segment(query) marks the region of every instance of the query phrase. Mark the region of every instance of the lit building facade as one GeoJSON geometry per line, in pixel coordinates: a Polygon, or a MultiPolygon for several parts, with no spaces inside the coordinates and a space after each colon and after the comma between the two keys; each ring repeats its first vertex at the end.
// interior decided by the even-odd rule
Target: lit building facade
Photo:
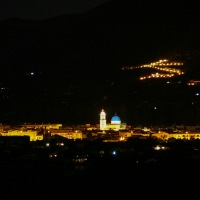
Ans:
{"type": "Polygon", "coordinates": [[[101,113],[100,114],[100,130],[106,130],[106,114],[104,110],[102,109],[101,113]]]}
{"type": "Polygon", "coordinates": [[[117,131],[121,130],[126,129],[126,123],[121,123],[121,121],[120,117],[116,114],[111,118],[111,123],[106,123],[106,114],[104,110],[102,109],[101,113],[100,114],[100,130],[104,131],[105,130],[113,130],[117,131]]]}
{"type": "Polygon", "coordinates": [[[52,136],[58,135],[68,139],[72,139],[74,140],[81,139],[82,141],[83,137],[82,130],[77,130],[79,129],[74,130],[70,129],[52,129],[50,135],[51,133],[51,137],[52,136]]]}
{"type": "Polygon", "coordinates": [[[62,127],[62,124],[24,124],[23,123],[22,128],[29,129],[34,129],[43,128],[47,130],[54,129],[58,129],[62,127]]]}
{"type": "Polygon", "coordinates": [[[161,132],[155,133],[154,134],[153,132],[152,137],[157,138],[163,140],[176,139],[191,140],[196,139],[200,139],[200,132],[182,132],[172,133],[168,133],[160,131],[161,132]]]}
{"type": "Polygon", "coordinates": [[[1,132],[1,136],[28,136],[30,137],[30,141],[32,141],[43,140],[43,136],[42,134],[38,134],[38,131],[36,130],[29,130],[25,131],[21,130],[10,130],[6,132],[1,132]]]}

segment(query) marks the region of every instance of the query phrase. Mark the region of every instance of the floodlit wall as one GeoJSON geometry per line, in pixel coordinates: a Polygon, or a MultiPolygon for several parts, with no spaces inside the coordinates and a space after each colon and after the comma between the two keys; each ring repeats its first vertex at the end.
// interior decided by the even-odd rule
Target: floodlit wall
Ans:
{"type": "Polygon", "coordinates": [[[64,137],[68,139],[74,139],[74,140],[78,139],[82,139],[82,131],[80,130],[51,130],[51,136],[58,135],[64,137]]]}
{"type": "Polygon", "coordinates": [[[37,131],[27,130],[29,131],[14,130],[10,130],[7,132],[2,132],[1,135],[4,136],[28,136],[30,137],[30,141],[44,140],[43,139],[43,135],[38,135],[37,131]]]}

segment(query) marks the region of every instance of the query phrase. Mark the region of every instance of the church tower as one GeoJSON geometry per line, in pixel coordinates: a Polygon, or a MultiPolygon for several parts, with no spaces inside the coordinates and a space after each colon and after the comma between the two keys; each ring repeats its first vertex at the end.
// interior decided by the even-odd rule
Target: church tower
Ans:
{"type": "Polygon", "coordinates": [[[100,130],[105,130],[106,128],[106,114],[102,108],[102,110],[100,114],[100,130]]]}

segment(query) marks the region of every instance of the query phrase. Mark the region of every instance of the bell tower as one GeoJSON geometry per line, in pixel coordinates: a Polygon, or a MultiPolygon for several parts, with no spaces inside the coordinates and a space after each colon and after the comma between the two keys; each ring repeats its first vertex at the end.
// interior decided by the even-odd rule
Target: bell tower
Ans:
{"type": "Polygon", "coordinates": [[[100,130],[105,130],[106,128],[106,114],[102,108],[102,110],[100,114],[100,130]]]}

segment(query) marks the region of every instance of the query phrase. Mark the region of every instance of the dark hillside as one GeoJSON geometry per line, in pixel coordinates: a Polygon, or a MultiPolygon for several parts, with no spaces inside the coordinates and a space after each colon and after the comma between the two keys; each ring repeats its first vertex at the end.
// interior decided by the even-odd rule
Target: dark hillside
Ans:
{"type": "MultiPolygon", "coordinates": [[[[0,22],[0,61],[1,65],[0,72],[0,81],[2,88],[0,102],[0,121],[26,121],[78,123],[97,123],[99,119],[97,114],[102,107],[107,107],[113,114],[118,110],[130,122],[143,123],[147,117],[148,123],[155,123],[152,112],[152,107],[156,104],[160,104],[162,108],[161,113],[169,112],[161,119],[162,123],[168,119],[172,122],[177,118],[173,115],[177,110],[167,109],[182,99],[181,92],[176,94],[178,85],[173,86],[171,90],[163,92],[161,85],[159,81],[145,84],[138,82],[139,72],[122,73],[121,66],[131,65],[135,66],[157,60],[161,58],[177,58],[187,63],[185,66],[190,78],[199,78],[199,47],[200,43],[199,36],[200,29],[199,24],[199,14],[196,3],[192,4],[187,1],[165,1],[159,4],[152,1],[141,1],[135,2],[128,0],[114,0],[103,4],[83,14],[77,15],[66,15],[45,20],[33,20],[11,19],[0,22]],[[168,95],[160,98],[158,94],[168,95]],[[150,113],[145,114],[146,110],[150,113]]],[[[189,104],[189,100],[181,105],[180,111],[189,104]]],[[[179,116],[178,122],[185,121],[179,116]]]]}

